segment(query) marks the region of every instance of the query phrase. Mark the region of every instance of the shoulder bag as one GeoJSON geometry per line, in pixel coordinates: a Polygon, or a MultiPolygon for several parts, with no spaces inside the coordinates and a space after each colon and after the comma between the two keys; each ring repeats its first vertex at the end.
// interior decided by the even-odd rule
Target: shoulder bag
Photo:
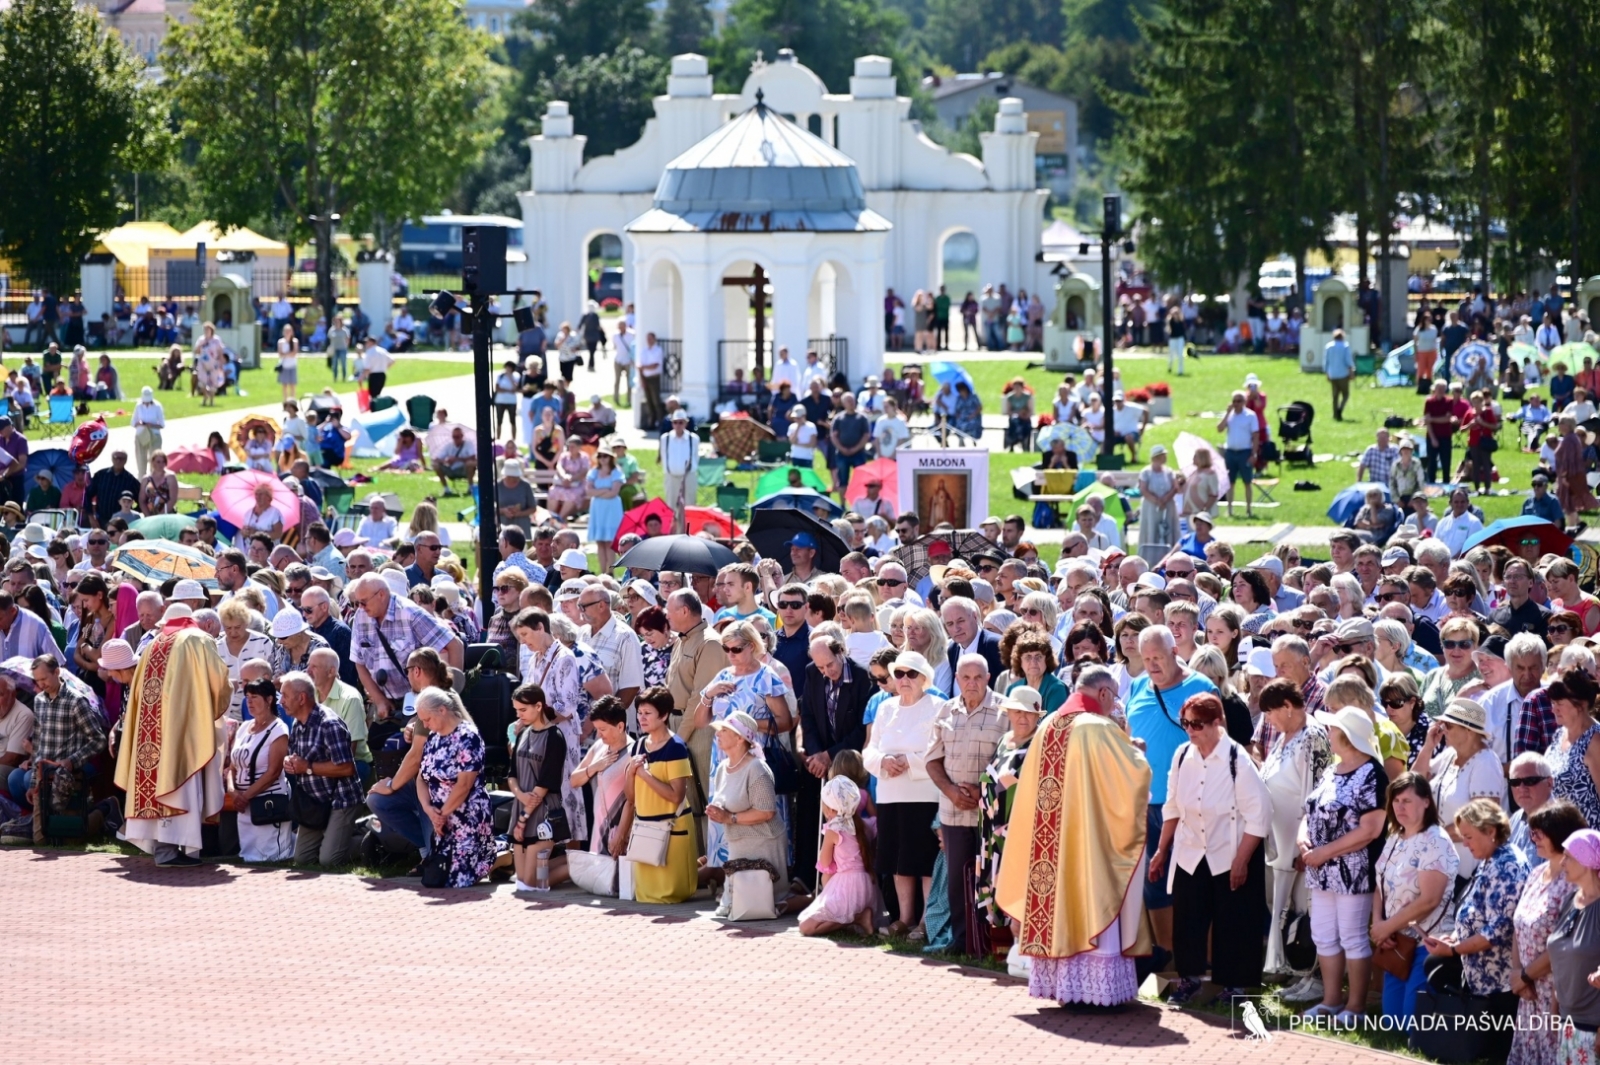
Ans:
{"type": "MultiPolygon", "coordinates": [[[[259,794],[249,801],[249,816],[251,824],[257,827],[278,825],[291,820],[293,816],[290,806],[290,795],[280,792],[259,794]]],[[[270,729],[268,735],[263,737],[251,753],[250,766],[251,774],[249,784],[253,785],[258,779],[257,760],[262,749],[271,739],[270,729]]]]}
{"type": "Polygon", "coordinates": [[[598,852],[568,848],[567,855],[569,877],[578,887],[592,894],[607,897],[617,897],[619,893],[619,863],[617,857],[609,853],[607,841],[619,820],[626,802],[625,795],[619,794],[604,818],[594,829],[600,848],[598,852]]]}
{"type": "Polygon", "coordinates": [[[783,744],[781,736],[773,734],[766,737],[762,746],[764,757],[774,779],[774,790],[778,795],[793,794],[799,790],[800,782],[800,771],[794,754],[783,744]]]}
{"type": "MultiPolygon", "coordinates": [[[[645,818],[635,813],[626,848],[625,856],[630,862],[657,867],[665,866],[667,862],[673,823],[689,809],[686,799],[673,814],[645,818]]],[[[638,742],[638,751],[644,751],[644,741],[642,737],[638,742]]]]}
{"type": "Polygon", "coordinates": [[[448,884],[450,862],[440,845],[441,840],[435,839],[434,848],[420,866],[421,887],[433,889],[445,888],[448,884]]]}

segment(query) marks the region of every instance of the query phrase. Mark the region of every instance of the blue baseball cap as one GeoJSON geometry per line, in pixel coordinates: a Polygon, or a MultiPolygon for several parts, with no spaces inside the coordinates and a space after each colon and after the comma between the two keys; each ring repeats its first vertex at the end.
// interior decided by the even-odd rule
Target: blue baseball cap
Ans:
{"type": "Polygon", "coordinates": [[[797,547],[815,550],[818,548],[818,544],[814,536],[808,532],[802,531],[795,536],[791,541],[791,547],[797,547]]]}

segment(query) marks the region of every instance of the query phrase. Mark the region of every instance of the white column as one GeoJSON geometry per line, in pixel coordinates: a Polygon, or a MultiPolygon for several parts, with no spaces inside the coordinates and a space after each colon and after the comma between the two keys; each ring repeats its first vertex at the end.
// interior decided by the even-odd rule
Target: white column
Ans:
{"type": "Polygon", "coordinates": [[[379,337],[383,336],[383,328],[393,317],[392,263],[386,261],[360,262],[357,267],[359,303],[362,310],[370,320],[372,334],[379,337]]]}
{"type": "Polygon", "coordinates": [[[683,296],[682,347],[682,379],[679,394],[681,400],[698,421],[707,418],[718,390],[717,373],[717,341],[723,336],[719,323],[723,302],[721,278],[713,276],[709,267],[702,262],[681,266],[683,296]]]}
{"type": "Polygon", "coordinates": [[[770,270],[773,292],[773,350],[771,364],[777,364],[779,347],[788,346],[792,362],[803,363],[807,345],[808,307],[811,284],[811,273],[806,263],[802,262],[777,264],[770,270]]]}
{"type": "Polygon", "coordinates": [[[80,291],[86,314],[86,323],[99,322],[103,315],[113,311],[115,291],[115,262],[101,262],[83,263],[80,268],[80,291]]]}
{"type": "Polygon", "coordinates": [[[854,319],[855,326],[850,331],[850,375],[853,383],[861,381],[870,375],[882,377],[885,341],[881,298],[884,290],[883,248],[887,234],[863,242],[861,253],[851,267],[854,285],[852,307],[838,309],[841,323],[854,319]]]}

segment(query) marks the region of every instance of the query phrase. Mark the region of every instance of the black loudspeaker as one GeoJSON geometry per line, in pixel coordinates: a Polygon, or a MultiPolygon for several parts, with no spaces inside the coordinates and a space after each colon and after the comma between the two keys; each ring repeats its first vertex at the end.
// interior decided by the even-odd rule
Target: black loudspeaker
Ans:
{"type": "Polygon", "coordinates": [[[475,225],[462,227],[463,289],[467,294],[493,295],[507,292],[506,254],[507,250],[507,230],[504,226],[475,225]]]}
{"type": "Polygon", "coordinates": [[[534,309],[530,306],[514,308],[513,316],[516,328],[519,334],[533,329],[536,323],[534,309]]]}

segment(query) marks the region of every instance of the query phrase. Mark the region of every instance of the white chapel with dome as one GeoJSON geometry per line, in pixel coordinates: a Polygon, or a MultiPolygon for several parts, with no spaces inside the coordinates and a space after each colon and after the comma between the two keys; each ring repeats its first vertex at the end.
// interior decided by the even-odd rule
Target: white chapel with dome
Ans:
{"type": "Polygon", "coordinates": [[[885,290],[892,288],[909,305],[913,292],[940,284],[945,242],[962,233],[977,241],[980,277],[1036,292],[1053,290],[1047,264],[1039,261],[1044,190],[1035,188],[1035,143],[1019,99],[1002,100],[993,131],[982,134],[982,159],[948,151],[924,135],[909,115],[910,99],[896,96],[890,60],[872,55],[856,59],[849,94],[834,94],[786,49],[774,62],[756,63],[739,94],[715,94],[703,56],[674,56],[667,89],[637,142],[613,155],[583,161],[584,141],[565,102],[550,102],[539,135],[530,138],[532,188],[520,195],[528,260],[520,286],[540,289],[556,315],[575,317],[587,293],[588,248],[597,236],[620,237],[624,264],[624,299],[635,304],[638,330],[655,333],[669,354],[665,390],[676,391],[694,414],[705,417],[732,371],[770,363],[781,346],[799,363],[810,348],[856,382],[883,369],[885,290]],[[759,322],[750,308],[766,308],[759,322]]]}

